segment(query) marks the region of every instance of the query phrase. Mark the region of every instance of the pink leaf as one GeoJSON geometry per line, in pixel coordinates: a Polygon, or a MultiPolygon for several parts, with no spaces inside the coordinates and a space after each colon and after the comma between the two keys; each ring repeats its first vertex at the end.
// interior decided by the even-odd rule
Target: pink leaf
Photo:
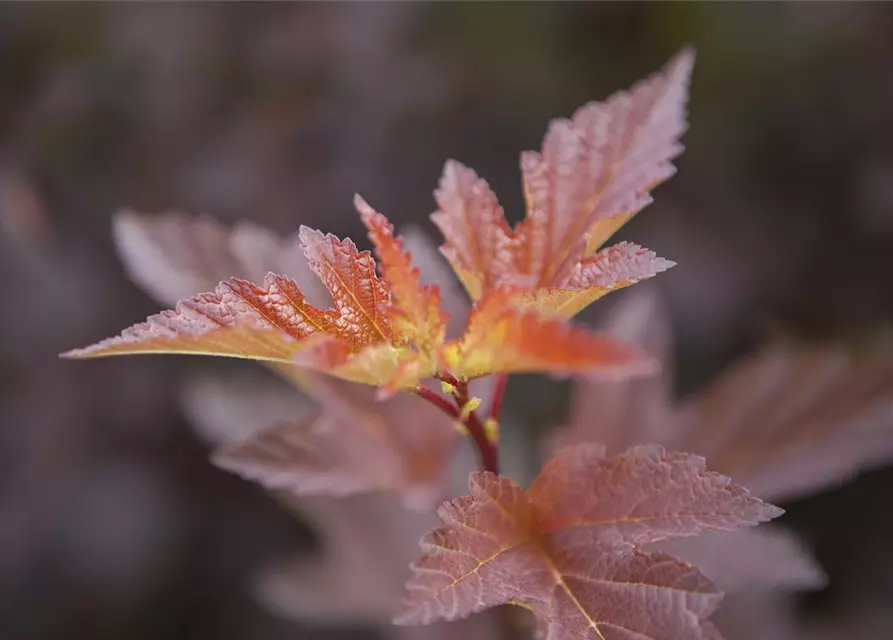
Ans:
{"type": "Polygon", "coordinates": [[[618,638],[716,638],[716,630],[705,621],[718,605],[721,595],[699,571],[662,554],[639,550],[636,544],[696,534],[707,529],[736,529],[777,516],[782,511],[755,498],[722,476],[704,470],[703,458],[667,452],[658,447],[638,447],[612,459],[605,459],[599,446],[581,445],[563,450],[544,468],[527,493],[508,479],[484,472],[472,475],[469,494],[443,506],[439,513],[445,525],[422,539],[423,557],[414,565],[402,611],[395,620],[400,624],[426,624],[439,619],[453,620],[501,603],[520,604],[532,610],[546,636],[554,640],[588,637],[618,638]]]}

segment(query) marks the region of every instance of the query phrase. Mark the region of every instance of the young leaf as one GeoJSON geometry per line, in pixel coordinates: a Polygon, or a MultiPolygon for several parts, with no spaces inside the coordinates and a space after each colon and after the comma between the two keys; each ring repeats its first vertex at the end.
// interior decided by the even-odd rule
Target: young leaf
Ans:
{"type": "Polygon", "coordinates": [[[607,336],[595,334],[537,314],[518,310],[512,289],[499,289],[485,296],[473,309],[465,335],[458,341],[446,347],[444,354],[445,365],[457,378],[466,379],[502,372],[521,372],[544,371],[560,374],[575,373],[596,373],[609,376],[622,377],[651,373],[654,365],[641,351],[607,336]]]}
{"type": "Polygon", "coordinates": [[[419,227],[409,224],[402,232],[404,247],[411,253],[414,263],[418,266],[420,273],[420,282],[424,285],[438,285],[442,299],[441,304],[447,317],[446,338],[453,339],[460,336],[465,328],[470,310],[469,300],[461,284],[457,281],[449,264],[438,251],[437,244],[419,227]]]}
{"type": "Polygon", "coordinates": [[[650,366],[639,351],[522,310],[508,288],[498,289],[479,303],[465,336],[445,343],[446,316],[441,309],[438,287],[420,283],[420,276],[386,218],[357,197],[356,204],[383,261],[384,277],[380,278],[370,252],[360,252],[352,242],[303,227],[299,235],[309,266],[330,292],[335,308],[321,310],[308,302],[295,282],[282,275],[268,274],[261,288],[237,277],[220,283],[216,291],[179,302],[174,311],[163,312],[111,339],[63,355],[70,358],[139,353],[181,353],[228,356],[266,361],[300,384],[297,368],[313,369],[347,380],[382,387],[388,395],[402,388],[416,388],[421,380],[440,372],[464,380],[495,373],[550,371],[556,373],[606,372],[633,375],[650,366]]]}
{"type": "Polygon", "coordinates": [[[519,604],[533,610],[544,636],[556,640],[568,638],[716,638],[716,631],[707,620],[721,600],[721,593],[693,567],[664,554],[644,551],[638,546],[658,541],[694,535],[706,530],[729,530],[762,522],[781,514],[781,510],[758,500],[725,477],[705,470],[703,457],[668,452],[657,446],[634,447],[616,458],[606,459],[600,446],[583,444],[561,450],[545,467],[527,492],[506,478],[483,472],[471,475],[470,494],[443,505],[438,513],[446,525],[422,538],[423,557],[414,564],[402,610],[395,619],[398,624],[425,624],[440,619],[456,619],[498,604],[519,604]]]}
{"type": "Polygon", "coordinates": [[[394,228],[384,216],[374,210],[359,196],[355,196],[355,205],[376,249],[382,273],[390,284],[395,299],[390,314],[390,322],[397,333],[430,359],[434,359],[438,347],[444,342],[447,316],[441,309],[440,291],[437,285],[420,285],[420,270],[412,265],[412,254],[404,252],[402,239],[395,237],[394,228]]]}
{"type": "Polygon", "coordinates": [[[651,201],[649,192],[675,172],[671,161],[683,150],[678,140],[686,129],[685,106],[694,54],[687,48],[670,61],[662,72],[601,103],[594,102],[581,107],[570,120],[561,119],[551,122],[540,152],[525,152],[521,158],[527,216],[513,231],[488,184],[469,169],[454,161],[447,162],[436,197],[440,209],[431,217],[446,239],[442,249],[473,299],[480,299],[486,292],[501,286],[518,287],[521,300],[545,314],[568,318],[604,294],[665,270],[673,264],[632,245],[592,255],[616,230],[651,201]]]}
{"type": "Polygon", "coordinates": [[[227,356],[260,360],[293,367],[300,354],[300,363],[310,368],[322,369],[334,376],[374,385],[384,385],[399,364],[402,348],[392,343],[388,315],[390,295],[388,284],[377,276],[371,255],[366,251],[360,252],[352,242],[302,227],[300,234],[303,249],[311,269],[325,285],[334,300],[334,308],[321,310],[308,303],[296,283],[283,275],[267,274],[262,288],[237,278],[222,282],[214,293],[200,295],[178,303],[174,311],[163,312],[113,338],[87,348],[62,354],[68,357],[85,357],[137,353],[183,353],[227,356]]]}

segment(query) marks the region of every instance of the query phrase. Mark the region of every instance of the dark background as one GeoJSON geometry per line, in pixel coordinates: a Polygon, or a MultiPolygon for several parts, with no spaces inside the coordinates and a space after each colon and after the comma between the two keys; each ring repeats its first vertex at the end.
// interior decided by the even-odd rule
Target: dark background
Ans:
{"type": "MultiPolygon", "coordinates": [[[[216,365],[177,358],[139,358],[84,362],[57,361],[56,353],[103,338],[155,311],[157,306],[128,281],[113,251],[110,215],[122,205],[149,212],[175,208],[228,220],[251,219],[286,233],[302,223],[363,240],[350,198],[358,191],[399,225],[426,220],[443,160],[454,156],[487,177],[511,217],[522,215],[518,152],[538,146],[547,121],[654,72],[686,42],[698,48],[690,110],[691,128],[677,176],[656,191],[656,202],[620,233],[680,263],[659,282],[671,306],[679,344],[680,392],[698,389],[728,362],[774,331],[827,338],[863,333],[893,317],[893,6],[881,3],[284,4],[5,4],[0,7],[0,370],[0,637],[7,639],[270,639],[338,636],[280,620],[254,603],[245,584],[252,568],[307,539],[307,531],[257,488],[209,465],[205,445],[192,433],[175,399],[181,374],[216,365]]],[[[788,521],[808,534],[833,583],[826,591],[803,598],[804,615],[829,616],[865,601],[893,598],[893,518],[890,499],[893,471],[869,472],[846,487],[789,507],[788,521]]],[[[546,422],[524,382],[508,400],[538,429],[546,422]]]]}

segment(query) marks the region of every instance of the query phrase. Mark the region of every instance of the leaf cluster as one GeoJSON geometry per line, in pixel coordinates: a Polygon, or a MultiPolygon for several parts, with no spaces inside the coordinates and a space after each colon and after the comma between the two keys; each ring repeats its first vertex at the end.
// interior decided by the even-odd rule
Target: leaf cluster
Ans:
{"type": "Polygon", "coordinates": [[[398,491],[407,506],[424,509],[443,499],[453,446],[460,433],[467,433],[478,450],[482,469],[469,477],[469,494],[444,503],[437,512],[444,525],[425,535],[396,623],[407,625],[453,620],[505,603],[532,610],[540,636],[551,639],[590,638],[616,640],[720,637],[709,620],[723,594],[700,570],[650,545],[706,533],[756,525],[781,513],[723,475],[707,470],[704,458],[646,443],[608,457],[600,444],[581,442],[559,449],[527,490],[499,473],[500,411],[508,375],[527,372],[626,380],[655,374],[657,361],[639,346],[571,324],[570,319],[598,298],[662,272],[673,264],[630,242],[602,247],[614,232],[651,202],[650,191],[674,174],[673,159],[680,153],[693,52],[685,49],[656,74],[602,102],[593,102],[550,124],[540,150],[522,153],[520,160],[526,217],[512,229],[487,182],[457,161],[447,161],[435,197],[439,209],[431,217],[446,239],[441,250],[473,303],[461,331],[448,330],[455,305],[447,284],[423,278],[417,256],[387,219],[357,195],[353,201],[376,253],[360,250],[354,242],[302,226],[294,238],[281,238],[249,225],[227,231],[206,220],[190,222],[172,215],[154,225],[130,212],[118,217],[118,239],[135,278],[173,307],[109,339],[64,355],[76,358],[143,353],[197,354],[258,360],[299,387],[317,403],[314,410],[259,430],[215,453],[214,462],[294,499],[316,494],[346,496],[380,490],[398,491]],[[180,271],[209,286],[204,294],[184,286],[180,271]],[[181,244],[188,228],[194,247],[181,244]]]}

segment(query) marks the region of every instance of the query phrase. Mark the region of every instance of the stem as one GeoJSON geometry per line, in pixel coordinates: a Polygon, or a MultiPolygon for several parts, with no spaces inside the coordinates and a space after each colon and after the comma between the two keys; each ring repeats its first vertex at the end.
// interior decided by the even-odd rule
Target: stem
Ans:
{"type": "Polygon", "coordinates": [[[509,376],[506,374],[500,374],[497,378],[494,388],[493,396],[491,404],[490,415],[491,419],[498,421],[501,411],[503,398],[506,390],[509,376]]]}
{"type": "Polygon", "coordinates": [[[428,388],[420,386],[415,391],[416,395],[434,405],[455,419],[459,419],[460,415],[460,410],[454,407],[444,398],[428,388]]]}
{"type": "Polygon", "coordinates": [[[492,472],[498,475],[499,471],[498,453],[496,445],[487,438],[486,432],[482,423],[475,412],[471,412],[464,423],[478,450],[481,466],[483,470],[492,472]]]}
{"type": "MultiPolygon", "coordinates": [[[[496,445],[489,440],[482,422],[475,412],[471,411],[462,422],[472,439],[477,449],[482,470],[499,474],[498,451],[496,445]]],[[[430,389],[421,386],[415,390],[416,395],[442,410],[453,419],[458,420],[462,419],[462,408],[469,402],[467,383],[456,381],[457,394],[454,398],[458,406],[454,407],[449,401],[430,389]]]]}

